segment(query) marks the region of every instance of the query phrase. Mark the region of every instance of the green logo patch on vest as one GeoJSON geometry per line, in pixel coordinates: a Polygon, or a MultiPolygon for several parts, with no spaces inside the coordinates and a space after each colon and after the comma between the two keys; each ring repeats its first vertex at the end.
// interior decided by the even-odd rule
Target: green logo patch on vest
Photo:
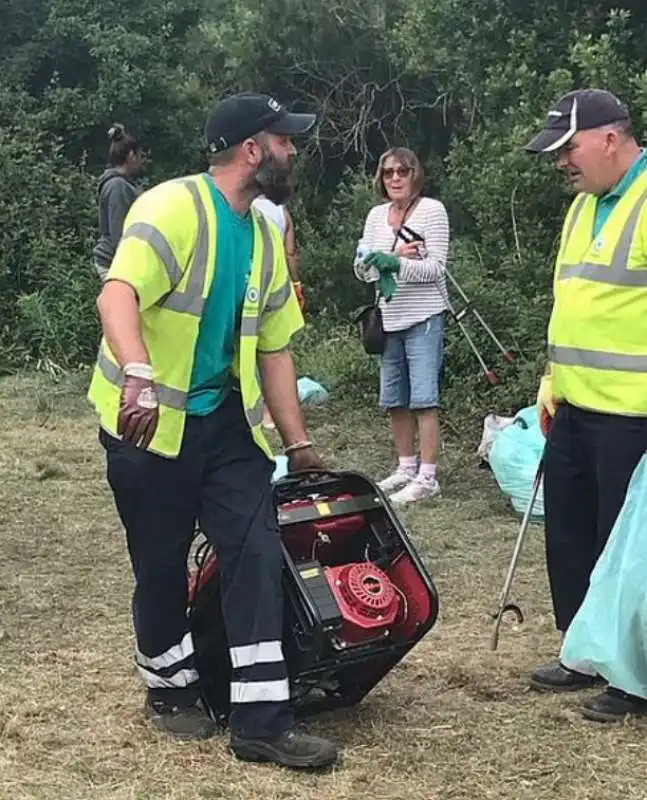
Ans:
{"type": "Polygon", "coordinates": [[[253,304],[258,302],[259,295],[258,290],[254,287],[249,287],[247,291],[247,300],[253,304]]]}

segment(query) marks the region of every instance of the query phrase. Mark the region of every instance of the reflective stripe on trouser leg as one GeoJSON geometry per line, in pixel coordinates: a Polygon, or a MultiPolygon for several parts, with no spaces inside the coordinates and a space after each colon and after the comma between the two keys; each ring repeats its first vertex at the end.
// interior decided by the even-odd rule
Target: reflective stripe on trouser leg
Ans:
{"type": "Polygon", "coordinates": [[[135,660],[139,673],[147,688],[172,703],[188,703],[199,695],[193,643],[187,621],[187,557],[194,534],[201,471],[202,421],[196,418],[188,418],[184,440],[178,459],[166,459],[131,446],[101,431],[100,438],[107,452],[107,476],[126,535],[135,581],[132,609],[137,645],[135,660]]]}
{"type": "Polygon", "coordinates": [[[159,655],[152,657],[144,655],[138,648],[136,654],[136,661],[138,670],[149,689],[183,689],[198,681],[198,674],[194,666],[194,650],[192,638],[190,632],[186,634],[180,643],[171,647],[159,655]]]}
{"type": "Polygon", "coordinates": [[[289,685],[280,641],[276,640],[256,643],[256,644],[229,648],[233,671],[231,690],[231,704],[270,702],[284,702],[289,700],[289,685]]]}
{"type": "Polygon", "coordinates": [[[254,440],[243,412],[240,396],[233,392],[213,416],[204,438],[210,454],[202,488],[201,528],[218,553],[220,571],[222,606],[232,668],[230,691],[231,706],[230,727],[235,734],[256,737],[270,737],[278,735],[293,724],[289,703],[288,677],[281,646],[283,630],[282,551],[271,481],[274,466],[254,440]]]}
{"type": "Polygon", "coordinates": [[[230,690],[232,709],[230,721],[232,730],[241,735],[254,736],[275,736],[291,724],[289,705],[290,692],[287,670],[282,651],[281,640],[283,626],[282,557],[278,528],[268,475],[265,489],[261,480],[248,483],[250,489],[248,517],[249,522],[238,552],[221,561],[223,608],[230,646],[230,656],[233,669],[230,690]]]}

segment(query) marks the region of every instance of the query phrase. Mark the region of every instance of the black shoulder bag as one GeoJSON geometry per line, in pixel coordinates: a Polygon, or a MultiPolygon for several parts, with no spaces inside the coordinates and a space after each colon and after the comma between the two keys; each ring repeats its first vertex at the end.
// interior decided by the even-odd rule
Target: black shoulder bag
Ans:
{"type": "MultiPolygon", "coordinates": [[[[380,292],[376,288],[374,303],[361,307],[354,318],[354,322],[359,323],[362,342],[365,352],[370,355],[380,355],[384,352],[386,337],[382,320],[382,313],[379,306],[380,292]]],[[[396,233],[390,252],[394,251],[401,230],[416,199],[415,197],[406,208],[401,225],[396,233]]]]}

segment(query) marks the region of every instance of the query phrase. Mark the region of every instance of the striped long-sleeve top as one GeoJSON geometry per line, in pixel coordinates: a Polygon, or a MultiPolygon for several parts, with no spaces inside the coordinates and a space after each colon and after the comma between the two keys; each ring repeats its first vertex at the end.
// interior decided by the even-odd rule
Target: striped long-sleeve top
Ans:
{"type": "MultiPolygon", "coordinates": [[[[388,332],[406,329],[446,309],[447,292],[444,273],[449,244],[449,224],[446,209],[440,201],[423,196],[406,220],[406,225],[425,239],[421,258],[416,259],[400,257],[400,270],[396,277],[397,289],[390,301],[380,300],[384,330],[388,332]]],[[[372,208],[367,216],[360,244],[365,250],[391,252],[396,232],[388,223],[389,201],[372,208]]],[[[380,275],[375,268],[364,266],[356,259],[354,265],[355,274],[358,279],[368,283],[377,281],[380,275]]],[[[396,248],[404,241],[399,239],[396,248]]]]}

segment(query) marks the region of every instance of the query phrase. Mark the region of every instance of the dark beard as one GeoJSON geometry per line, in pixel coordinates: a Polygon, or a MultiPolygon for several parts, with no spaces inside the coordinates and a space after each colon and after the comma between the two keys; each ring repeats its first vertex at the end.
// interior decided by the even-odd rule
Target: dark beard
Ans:
{"type": "Polygon", "coordinates": [[[265,157],[252,179],[252,184],[272,202],[278,205],[283,205],[291,198],[293,189],[292,180],[292,160],[286,164],[280,163],[271,153],[266,152],[265,157]]]}

